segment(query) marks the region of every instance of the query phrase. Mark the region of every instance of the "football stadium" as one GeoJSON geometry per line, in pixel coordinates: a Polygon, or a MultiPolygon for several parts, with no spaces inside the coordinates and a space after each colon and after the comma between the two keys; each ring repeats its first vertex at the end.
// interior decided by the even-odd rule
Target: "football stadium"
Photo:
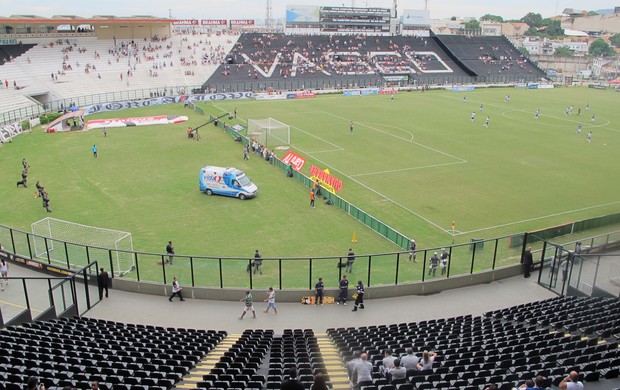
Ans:
{"type": "MultiPolygon", "coordinates": [[[[478,30],[434,26],[430,9],[399,9],[396,0],[391,7],[286,5],[286,15],[276,21],[268,0],[265,19],[180,19],[151,16],[14,15],[0,18],[0,216],[0,389],[345,389],[368,390],[460,389],[620,389],[620,163],[620,89],[613,79],[576,80],[573,75],[559,79],[506,33],[487,33],[500,24],[487,23],[478,30]]],[[[594,60],[601,68],[619,63],[616,58],[594,60]]]]}

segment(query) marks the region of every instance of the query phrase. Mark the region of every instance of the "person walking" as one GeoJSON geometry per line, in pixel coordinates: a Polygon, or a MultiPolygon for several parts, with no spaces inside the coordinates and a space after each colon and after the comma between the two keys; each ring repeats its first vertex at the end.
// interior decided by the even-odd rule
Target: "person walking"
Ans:
{"type": "Polygon", "coordinates": [[[533,264],[533,256],[531,252],[531,246],[528,246],[528,247],[525,251],[522,257],[521,262],[523,265],[523,269],[524,277],[526,278],[530,278],[531,268],[533,264]]]}
{"type": "Polygon", "coordinates": [[[24,170],[21,175],[22,176],[22,180],[17,182],[17,186],[15,187],[19,187],[19,185],[23,185],[26,189],[27,187],[27,172],[28,171],[24,170]]]}
{"type": "Polygon", "coordinates": [[[323,301],[324,285],[323,278],[319,278],[316,284],[315,285],[315,306],[318,304],[323,305],[323,301]]]}
{"type": "Polygon", "coordinates": [[[103,267],[100,267],[100,272],[97,276],[98,288],[99,293],[99,297],[100,301],[103,297],[103,293],[105,289],[105,297],[108,298],[109,278],[109,274],[105,271],[103,267]]]}
{"type": "Polygon", "coordinates": [[[416,243],[414,239],[412,239],[410,245],[409,257],[409,261],[413,261],[414,263],[418,262],[416,260],[416,243]]]}
{"type": "Polygon", "coordinates": [[[354,307],[352,311],[357,311],[359,307],[359,309],[364,309],[364,303],[363,299],[364,293],[364,288],[363,284],[361,280],[358,280],[358,282],[356,286],[356,293],[354,307]]]}
{"type": "Polygon", "coordinates": [[[310,207],[314,208],[315,206],[315,194],[313,190],[311,190],[309,194],[310,202],[310,207]]]}
{"type": "Polygon", "coordinates": [[[172,293],[170,297],[169,296],[169,301],[172,302],[172,299],[176,296],[180,297],[180,301],[185,301],[185,300],[182,295],[182,288],[179,283],[176,276],[173,277],[172,288],[172,293]]]}
{"type": "MultiPolygon", "coordinates": [[[[3,292],[6,284],[7,287],[8,285],[8,275],[9,269],[7,261],[3,258],[0,258],[0,278],[1,276],[0,283],[0,288],[3,292]]],[[[1,249],[1,244],[0,246],[0,251],[1,249]]]]}
{"type": "Polygon", "coordinates": [[[258,271],[262,276],[262,257],[258,249],[256,249],[254,256],[254,273],[255,275],[258,271]]]}
{"type": "Polygon", "coordinates": [[[239,302],[244,302],[244,309],[240,317],[241,321],[242,320],[247,312],[251,311],[253,315],[254,320],[255,319],[257,318],[255,310],[253,304],[253,297],[250,291],[249,290],[245,292],[245,296],[239,300],[241,301],[239,302]]]}
{"type": "Polygon", "coordinates": [[[352,248],[349,248],[347,256],[347,259],[345,271],[349,273],[352,273],[352,269],[355,259],[355,254],[352,250],[352,248]]]}
{"type": "Polygon", "coordinates": [[[337,302],[338,305],[342,302],[345,307],[346,305],[347,298],[348,292],[348,286],[349,282],[347,278],[347,275],[343,275],[341,280],[339,282],[339,294],[337,302]]]}
{"type": "Polygon", "coordinates": [[[97,150],[97,146],[94,144],[92,147],[92,149],[93,157],[96,158],[98,157],[97,150]]]}
{"type": "Polygon", "coordinates": [[[268,292],[267,298],[264,301],[268,303],[267,307],[264,311],[264,313],[268,313],[270,308],[273,308],[274,314],[277,315],[277,310],[276,306],[275,299],[276,294],[273,288],[274,287],[269,287],[268,292]]]}
{"type": "Polygon", "coordinates": [[[103,132],[104,138],[107,138],[107,127],[103,127],[103,132]]]}
{"type": "Polygon", "coordinates": [[[350,121],[349,130],[349,134],[353,134],[354,126],[354,121],[352,120],[350,121]]]}
{"type": "Polygon", "coordinates": [[[172,242],[173,241],[169,241],[166,247],[166,252],[168,256],[168,261],[167,261],[172,267],[173,263],[173,260],[175,252],[174,249],[172,242]]]}
{"type": "Polygon", "coordinates": [[[429,267],[429,271],[428,275],[431,276],[432,274],[433,278],[436,274],[436,271],[440,261],[439,257],[437,252],[434,252],[433,256],[430,258],[429,263],[430,263],[429,267]]]}

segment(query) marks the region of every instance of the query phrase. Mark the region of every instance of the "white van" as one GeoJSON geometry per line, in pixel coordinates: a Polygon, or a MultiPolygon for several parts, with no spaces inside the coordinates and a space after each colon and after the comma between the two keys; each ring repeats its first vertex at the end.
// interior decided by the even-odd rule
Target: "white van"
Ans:
{"type": "Polygon", "coordinates": [[[200,175],[199,180],[200,190],[204,192],[208,195],[216,194],[240,198],[243,199],[254,197],[257,195],[258,189],[256,185],[246,176],[244,172],[232,167],[228,167],[206,166],[200,170],[200,175]]]}

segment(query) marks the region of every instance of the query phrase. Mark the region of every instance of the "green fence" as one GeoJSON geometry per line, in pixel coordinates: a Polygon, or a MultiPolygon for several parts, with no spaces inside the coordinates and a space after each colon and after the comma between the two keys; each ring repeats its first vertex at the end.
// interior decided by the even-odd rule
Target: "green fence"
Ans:
{"type": "MultiPolygon", "coordinates": [[[[409,250],[411,239],[402,234],[358,207],[336,195],[327,191],[322,191],[321,195],[331,202],[335,206],[342,210],[368,227],[395,244],[402,249],[409,250]]],[[[218,126],[222,127],[233,139],[238,140],[240,139],[243,145],[248,145],[249,141],[247,137],[231,127],[218,122],[218,126]]],[[[312,188],[313,182],[310,178],[299,172],[293,170],[293,178],[308,188],[312,188]]],[[[285,173],[287,166],[282,161],[276,159],[273,164],[285,173]]],[[[210,121],[215,118],[210,114],[210,121]]]]}
{"type": "MultiPolygon", "coordinates": [[[[535,231],[528,232],[527,239],[528,244],[551,239],[558,237],[581,232],[602,227],[609,226],[620,223],[620,213],[616,213],[587,219],[558,225],[535,231]]],[[[510,247],[519,247],[523,245],[522,235],[517,235],[510,242],[510,247]]]]}

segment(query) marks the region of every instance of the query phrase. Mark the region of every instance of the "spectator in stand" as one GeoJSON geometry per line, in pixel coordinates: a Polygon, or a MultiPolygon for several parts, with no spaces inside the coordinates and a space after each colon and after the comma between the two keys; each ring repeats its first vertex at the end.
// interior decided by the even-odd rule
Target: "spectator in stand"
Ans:
{"type": "Polygon", "coordinates": [[[559,388],[563,390],[582,390],[585,388],[584,387],[583,383],[579,380],[579,376],[578,372],[574,371],[572,371],[569,375],[562,380],[559,385],[559,388]]]}
{"type": "Polygon", "coordinates": [[[360,355],[361,357],[361,352],[359,351],[353,351],[352,356],[352,360],[347,363],[347,372],[350,378],[353,379],[354,368],[361,360],[360,355]]]}
{"type": "Polygon", "coordinates": [[[405,369],[409,371],[410,370],[415,371],[413,370],[418,370],[419,360],[419,358],[413,353],[413,349],[411,348],[407,348],[406,351],[406,355],[401,358],[401,364],[405,369]]]}
{"type": "Polygon", "coordinates": [[[372,363],[368,362],[368,355],[364,352],[360,357],[361,360],[355,365],[353,375],[357,384],[358,388],[362,388],[364,386],[373,385],[372,375],[373,369],[372,363]]]}
{"type": "Polygon", "coordinates": [[[384,376],[388,377],[391,369],[394,368],[394,361],[397,360],[397,357],[393,356],[391,350],[387,349],[385,350],[384,351],[384,357],[382,361],[382,365],[380,369],[384,376]]]}
{"type": "Polygon", "coordinates": [[[432,366],[435,358],[437,357],[437,353],[430,351],[424,351],[422,357],[422,358],[418,366],[421,371],[428,371],[432,370],[432,366]]]}
{"type": "Polygon", "coordinates": [[[315,375],[313,384],[312,385],[310,389],[311,390],[329,390],[328,385],[327,387],[325,376],[320,372],[315,375]]]}
{"type": "Polygon", "coordinates": [[[282,382],[280,389],[283,390],[305,390],[305,389],[302,383],[297,380],[297,369],[293,366],[289,371],[289,377],[282,382]]]}
{"type": "Polygon", "coordinates": [[[407,371],[403,366],[402,368],[400,359],[395,359],[394,363],[394,367],[390,370],[390,375],[392,383],[404,383],[407,377],[407,371]]]}

